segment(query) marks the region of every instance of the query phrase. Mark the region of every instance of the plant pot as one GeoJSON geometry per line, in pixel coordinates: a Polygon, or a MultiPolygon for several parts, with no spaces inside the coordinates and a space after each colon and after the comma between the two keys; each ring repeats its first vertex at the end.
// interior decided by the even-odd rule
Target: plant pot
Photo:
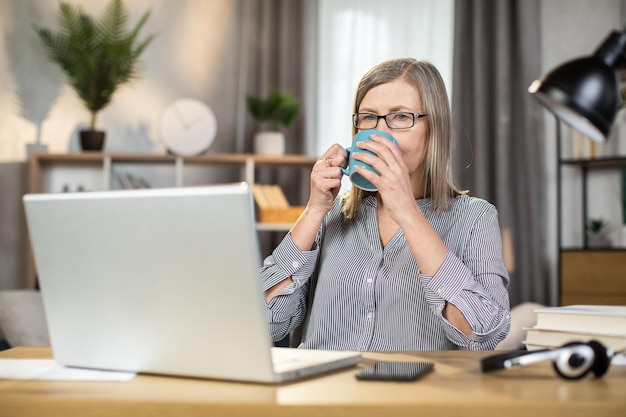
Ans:
{"type": "Polygon", "coordinates": [[[256,154],[265,155],[283,155],[285,152],[285,138],[283,132],[269,131],[264,131],[262,132],[257,132],[254,137],[254,149],[256,154]]]}
{"type": "Polygon", "coordinates": [[[82,151],[101,151],[104,146],[105,136],[105,132],[103,131],[84,130],[79,132],[80,136],[80,141],[82,151]]]}
{"type": "Polygon", "coordinates": [[[35,153],[43,153],[47,152],[48,148],[47,145],[39,144],[27,144],[26,147],[26,151],[27,159],[30,159],[32,154],[35,153]]]}
{"type": "Polygon", "coordinates": [[[612,247],[611,241],[607,233],[603,231],[594,233],[588,232],[587,235],[587,244],[589,248],[604,249],[612,247]]]}

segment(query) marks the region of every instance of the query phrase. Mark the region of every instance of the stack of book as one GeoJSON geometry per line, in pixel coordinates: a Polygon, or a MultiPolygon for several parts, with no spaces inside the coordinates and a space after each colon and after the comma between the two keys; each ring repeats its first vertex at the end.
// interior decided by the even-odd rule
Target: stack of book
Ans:
{"type": "Polygon", "coordinates": [[[525,344],[528,350],[533,350],[558,347],[570,342],[587,342],[595,339],[614,351],[626,349],[626,306],[580,305],[557,307],[548,307],[535,310],[538,319],[535,326],[527,329],[525,344]]]}
{"type": "Polygon", "coordinates": [[[268,185],[254,184],[253,189],[253,195],[258,208],[258,221],[262,223],[278,223],[282,224],[295,222],[302,212],[305,207],[297,206],[290,206],[282,190],[279,185],[268,185]]]}

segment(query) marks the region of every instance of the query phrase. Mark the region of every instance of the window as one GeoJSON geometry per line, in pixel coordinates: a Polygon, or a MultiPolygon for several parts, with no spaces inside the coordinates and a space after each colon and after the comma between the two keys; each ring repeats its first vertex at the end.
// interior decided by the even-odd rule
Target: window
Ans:
{"type": "Polygon", "coordinates": [[[366,70],[376,63],[388,58],[409,56],[430,61],[440,69],[451,98],[452,76],[454,7],[454,0],[340,0],[319,0],[317,36],[317,54],[316,83],[317,99],[314,113],[308,118],[316,124],[310,132],[314,141],[313,155],[319,155],[336,142],[348,147],[351,141],[351,122],[352,104],[357,83],[366,70]]]}

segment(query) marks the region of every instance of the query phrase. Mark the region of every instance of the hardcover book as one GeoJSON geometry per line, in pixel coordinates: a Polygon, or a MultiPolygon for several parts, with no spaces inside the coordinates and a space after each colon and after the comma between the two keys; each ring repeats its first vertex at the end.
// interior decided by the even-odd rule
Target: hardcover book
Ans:
{"type": "Polygon", "coordinates": [[[569,306],[540,308],[536,310],[537,318],[536,328],[543,329],[577,332],[587,334],[607,335],[622,336],[626,337],[626,306],[590,305],[571,305],[569,306]]]}
{"type": "Polygon", "coordinates": [[[614,351],[620,351],[626,349],[626,336],[594,334],[578,332],[574,332],[551,330],[547,330],[534,327],[527,329],[525,344],[528,350],[532,350],[548,348],[556,348],[572,342],[588,342],[592,340],[596,340],[614,351]]]}

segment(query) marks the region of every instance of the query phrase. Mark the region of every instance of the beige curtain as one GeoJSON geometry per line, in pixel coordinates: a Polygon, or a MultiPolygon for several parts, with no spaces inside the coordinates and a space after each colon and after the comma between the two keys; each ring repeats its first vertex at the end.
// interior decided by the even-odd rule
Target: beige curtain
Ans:
{"type": "Polygon", "coordinates": [[[27,192],[27,164],[23,162],[13,162],[9,163],[0,163],[0,290],[25,288],[26,284],[26,263],[27,233],[22,205],[22,196],[27,192]]]}
{"type": "Polygon", "coordinates": [[[540,113],[527,91],[528,86],[540,73],[540,0],[457,0],[455,7],[455,34],[453,92],[453,109],[456,134],[454,168],[457,181],[473,195],[484,198],[496,205],[499,211],[503,238],[505,260],[511,275],[510,297],[512,307],[527,300],[548,305],[550,299],[549,268],[544,258],[546,237],[545,230],[553,225],[544,225],[541,204],[545,199],[542,146],[542,126],[540,113]]]}
{"type": "MultiPolygon", "coordinates": [[[[245,72],[242,79],[245,84],[245,95],[266,95],[270,88],[277,88],[282,91],[290,91],[304,104],[304,74],[306,47],[305,33],[308,21],[305,15],[307,8],[305,2],[284,0],[263,0],[249,1],[243,0],[242,5],[242,48],[246,49],[242,56],[242,67],[245,72]]],[[[285,130],[286,138],[286,153],[303,153],[304,145],[303,140],[304,108],[301,108],[299,116],[293,124],[285,130]]],[[[245,140],[242,151],[252,152],[252,138],[259,125],[247,114],[245,129],[245,140]]]]}
{"type": "MultiPolygon", "coordinates": [[[[247,112],[244,99],[246,95],[256,95],[265,96],[271,88],[277,88],[282,91],[289,91],[301,101],[299,115],[293,124],[284,130],[287,154],[302,154],[306,153],[305,134],[305,119],[307,99],[305,95],[305,77],[307,73],[307,65],[314,65],[306,61],[309,54],[307,33],[314,31],[316,1],[264,0],[241,0],[242,17],[240,63],[240,87],[243,92],[239,110],[240,118],[244,122],[238,124],[237,145],[237,152],[253,153],[253,136],[260,126],[247,112]]],[[[291,205],[301,205],[308,198],[308,181],[310,173],[307,169],[283,168],[271,170],[265,169],[257,173],[257,182],[268,184],[280,183],[291,205]]],[[[267,256],[282,237],[281,233],[264,233],[260,234],[262,254],[267,256]]]]}

